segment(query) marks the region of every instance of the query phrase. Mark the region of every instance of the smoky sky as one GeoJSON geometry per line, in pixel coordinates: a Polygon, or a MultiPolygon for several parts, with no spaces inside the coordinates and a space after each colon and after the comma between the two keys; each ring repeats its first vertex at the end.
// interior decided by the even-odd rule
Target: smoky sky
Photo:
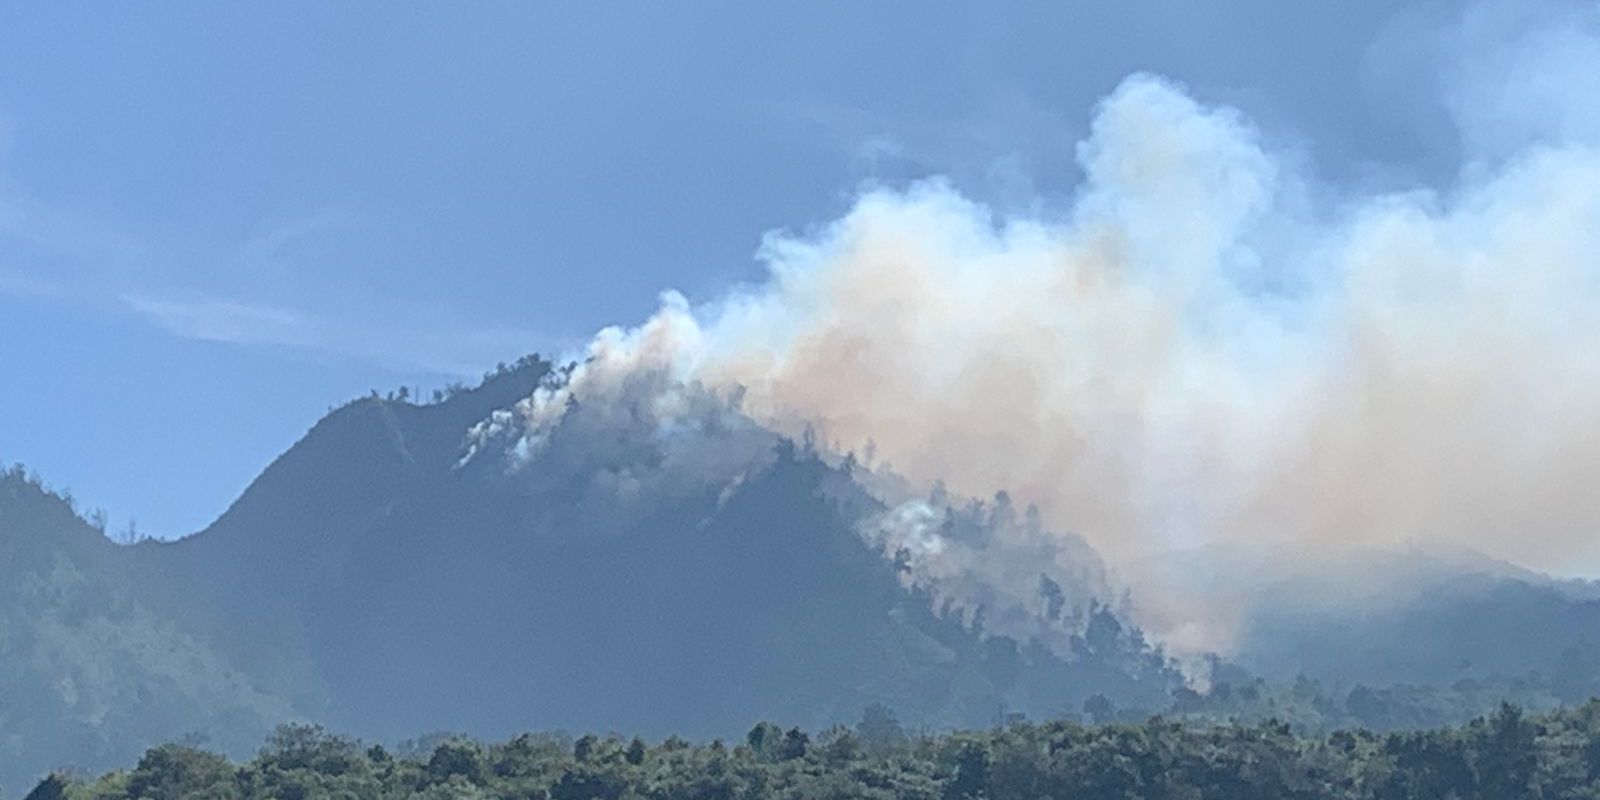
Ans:
{"type": "Polygon", "coordinates": [[[1600,477],[1600,319],[1600,130],[1584,77],[1600,73],[1595,9],[1537,18],[1479,9],[1425,33],[1458,146],[1447,183],[1333,181],[1235,106],[1198,99],[1184,83],[1149,71],[1131,74],[1085,112],[1088,132],[1069,150],[1082,177],[1064,201],[1019,207],[974,198],[938,175],[902,185],[867,185],[837,221],[769,232],[760,250],[767,277],[716,298],[667,294],[659,313],[643,327],[610,329],[595,340],[570,389],[578,397],[622,384],[606,376],[644,368],[667,377],[658,405],[670,419],[674,384],[739,394],[746,413],[786,431],[811,426],[838,449],[871,450],[898,475],[982,498],[1002,490],[1038,507],[1049,528],[1077,533],[1105,555],[1143,604],[1143,621],[1178,646],[1225,646],[1226,613],[1142,576],[1141,563],[1164,554],[1246,544],[1299,557],[1369,547],[1454,546],[1559,574],[1593,574],[1600,496],[1589,490],[1600,477]]]}

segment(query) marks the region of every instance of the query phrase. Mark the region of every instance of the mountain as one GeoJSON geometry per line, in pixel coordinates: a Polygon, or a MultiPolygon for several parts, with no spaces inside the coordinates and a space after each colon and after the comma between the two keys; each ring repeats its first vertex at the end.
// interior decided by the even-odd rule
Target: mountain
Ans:
{"type": "Polygon", "coordinates": [[[1443,687],[1481,683],[1520,684],[1566,702],[1580,702],[1600,690],[1600,582],[1558,579],[1474,552],[1437,546],[1307,551],[1256,545],[1229,544],[1168,553],[1138,563],[1141,574],[1180,596],[1200,598],[1226,611],[1228,671],[1289,683],[1302,676],[1342,689],[1399,685],[1443,687]]]}
{"type": "Polygon", "coordinates": [[[1582,702],[1600,688],[1600,603],[1594,583],[1557,580],[1467,553],[1371,552],[1319,566],[1316,575],[1304,574],[1264,587],[1233,658],[1263,675],[1287,679],[1313,665],[1320,679],[1346,685],[1359,683],[1376,686],[1400,683],[1440,686],[1513,677],[1538,680],[1565,702],[1582,702]]]}
{"type": "Polygon", "coordinates": [[[618,730],[648,736],[739,737],[758,719],[819,729],[885,705],[914,727],[984,726],[1015,715],[1282,717],[1308,727],[1360,724],[1385,729],[1464,720],[1508,696],[1541,709],[1600,693],[1600,601],[1592,584],[1562,583],[1479,558],[1375,552],[1260,583],[1242,574],[1265,560],[1248,554],[1204,559],[1242,572],[1207,577],[1175,558],[1172,575],[1255,586],[1234,654],[1186,677],[1130,620],[1111,573],[1082,538],[1048,530],[1003,494],[981,502],[944,492],[916,493],[887,470],[759,426],[730,398],[649,370],[583,377],[530,357],[426,405],[374,394],[334,410],[271,464],[211,526],[181,540],[118,545],[20,467],[0,473],[0,780],[13,786],[65,764],[102,769],[167,740],[199,741],[239,756],[281,721],[315,721],[361,737],[392,741],[445,729],[498,738],[526,730],[618,730]]]}
{"type": "MultiPolygon", "coordinates": [[[[8,655],[3,683],[3,774],[31,773],[68,763],[95,768],[126,759],[152,743],[188,736],[238,753],[279,720],[312,719],[355,734],[392,740],[443,728],[490,736],[530,729],[624,729],[649,735],[738,736],[758,719],[817,726],[856,719],[868,705],[884,703],[918,726],[985,725],[1016,711],[1040,716],[1074,712],[1092,695],[1105,695],[1125,706],[1160,708],[1182,677],[1108,601],[1102,567],[1081,540],[1040,562],[1020,598],[987,597],[919,581],[923,560],[883,527],[893,509],[866,487],[877,479],[852,463],[776,435],[708,397],[690,398],[702,415],[663,421],[616,403],[569,403],[529,457],[525,439],[486,437],[482,424],[563,377],[546,362],[529,358],[433,405],[371,396],[330,413],[264,471],[214,524],[182,540],[118,546],[75,514],[67,501],[18,471],[7,474],[0,500],[0,573],[8,594],[0,634],[8,655]],[[1042,609],[1036,633],[1023,635],[1024,606],[1042,609]]],[[[1024,524],[1002,501],[931,506],[955,545],[970,549],[999,534],[1059,541],[1024,524]]]]}
{"type": "Polygon", "coordinates": [[[205,730],[215,745],[233,750],[252,746],[274,723],[299,716],[286,700],[258,688],[251,677],[192,632],[177,624],[144,599],[139,572],[128,554],[77,515],[68,502],[19,469],[0,472],[0,654],[0,778],[35,777],[40,770],[63,764],[99,765],[136,756],[148,742],[179,739],[205,730]]]}

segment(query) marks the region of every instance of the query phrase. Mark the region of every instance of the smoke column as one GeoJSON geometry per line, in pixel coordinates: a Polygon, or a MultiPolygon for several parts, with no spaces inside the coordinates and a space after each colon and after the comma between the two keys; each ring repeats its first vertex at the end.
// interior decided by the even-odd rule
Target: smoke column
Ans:
{"type": "Polygon", "coordinates": [[[814,424],[823,440],[861,453],[869,446],[901,476],[979,497],[1002,490],[1038,506],[1048,526],[1081,534],[1110,560],[1145,604],[1145,623],[1181,647],[1219,645],[1211,610],[1152,584],[1139,565],[1163,553],[1245,546],[1305,557],[1371,546],[1447,545],[1561,573],[1593,573],[1600,561],[1600,151],[1593,146],[1600,122],[1552,93],[1551,85],[1580,86],[1600,73],[1595,38],[1589,29],[1560,31],[1559,59],[1521,39],[1496,51],[1510,65],[1494,75],[1539,78],[1536,108],[1516,118],[1515,87],[1494,88],[1483,75],[1450,90],[1496,126],[1463,129],[1463,142],[1491,141],[1451,188],[1360,196],[1317,185],[1265,147],[1250,122],[1231,109],[1206,107],[1166,79],[1135,74],[1102,101],[1077,154],[1085,176],[1067,213],[1055,218],[1003,216],[934,179],[902,190],[867,190],[844,218],[814,230],[770,234],[759,250],[770,279],[701,306],[669,292],[655,318],[635,330],[607,330],[573,378],[575,395],[643,362],[717,391],[743,391],[743,410],[784,430],[814,424]]]}

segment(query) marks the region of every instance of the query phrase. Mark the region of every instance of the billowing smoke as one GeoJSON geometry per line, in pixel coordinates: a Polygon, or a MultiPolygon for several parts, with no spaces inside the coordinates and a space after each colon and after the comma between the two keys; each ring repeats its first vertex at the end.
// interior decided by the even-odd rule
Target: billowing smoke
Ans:
{"type": "Polygon", "coordinates": [[[498,411],[469,431],[464,466],[483,456],[504,460],[506,467],[536,484],[528,488],[570,488],[574,476],[583,479],[582,496],[572,501],[589,530],[618,530],[658,509],[662,500],[691,496],[712,487],[728,487],[768,460],[778,436],[739,411],[739,390],[720,391],[694,380],[680,369],[679,359],[698,348],[698,332],[681,297],[668,295],[662,311],[636,331],[606,330],[596,337],[583,364],[550,376],[543,386],[511,408],[498,411]],[[527,469],[537,462],[543,469],[527,469]]]}
{"type": "MultiPolygon", "coordinates": [[[[658,377],[653,402],[674,408],[686,402],[681,386],[741,400],[744,413],[791,432],[810,424],[839,451],[868,449],[909,481],[985,498],[1000,490],[1038,507],[1044,526],[1081,533],[1129,583],[1145,623],[1177,646],[1225,646],[1226,614],[1151,577],[1150,559],[1185,550],[1198,570],[1209,553],[1244,546],[1288,556],[1322,556],[1361,546],[1449,545],[1564,574],[1594,571],[1600,555],[1600,152],[1573,104],[1552,115],[1551,81],[1575,76],[1540,75],[1537,115],[1494,129],[1494,145],[1449,189],[1358,196],[1315,183],[1270,149],[1241,113],[1199,104],[1177,85],[1147,74],[1130,77],[1100,104],[1078,156],[1085,177],[1067,213],[1051,217],[1004,216],[939,181],[866,191],[843,219],[813,230],[771,234],[759,251],[771,274],[767,282],[695,308],[673,293],[639,330],[603,332],[569,387],[524,405],[533,432],[523,446],[538,447],[541,416],[630,384],[617,377],[644,367],[658,377]],[[1520,146],[1505,146],[1507,130],[1521,130],[1520,146]]],[[[1475,116],[1512,119],[1515,88],[1490,89],[1453,95],[1505,104],[1500,113],[1475,106],[1475,116]]],[[[1594,39],[1565,41],[1559,64],[1600,66],[1594,39]]]]}
{"type": "Polygon", "coordinates": [[[929,499],[911,499],[864,521],[862,534],[899,568],[903,583],[926,593],[940,609],[961,615],[965,621],[986,633],[998,633],[1022,642],[1037,641],[1066,656],[1074,653],[1073,638],[1084,633],[1097,608],[1121,609],[1100,557],[1079,536],[1046,530],[1036,506],[1019,512],[1003,491],[990,503],[955,504],[937,484],[929,499]]]}

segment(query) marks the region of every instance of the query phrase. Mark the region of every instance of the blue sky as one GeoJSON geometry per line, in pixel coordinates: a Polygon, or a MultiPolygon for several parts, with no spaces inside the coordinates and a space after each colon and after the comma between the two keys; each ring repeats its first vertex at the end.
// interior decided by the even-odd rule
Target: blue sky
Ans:
{"type": "Polygon", "coordinates": [[[113,519],[165,537],[200,529],[329,407],[374,388],[437,387],[526,352],[567,350],[600,326],[642,319],[666,287],[700,299],[760,276],[752,256],[764,231],[820,224],[841,213],[862,181],[894,183],[944,173],[967,193],[1002,206],[1061,196],[1077,180],[1072,153],[1096,100],[1134,70],[1156,71],[1185,83],[1202,100],[1235,104],[1332,182],[1401,183],[1441,179],[1458,157],[1426,63],[1429,32],[1457,12],[1453,3],[1168,2],[944,3],[425,4],[313,3],[10,4],[0,10],[0,461],[21,461],[113,519]]]}

